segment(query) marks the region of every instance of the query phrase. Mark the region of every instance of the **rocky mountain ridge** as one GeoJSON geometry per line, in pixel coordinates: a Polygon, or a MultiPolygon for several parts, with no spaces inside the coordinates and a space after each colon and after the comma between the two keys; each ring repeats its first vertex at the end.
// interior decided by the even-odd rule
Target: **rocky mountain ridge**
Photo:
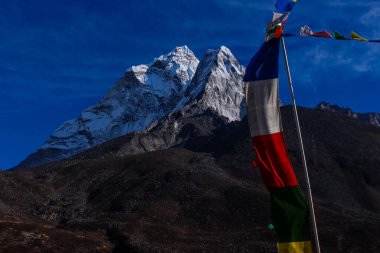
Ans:
{"type": "Polygon", "coordinates": [[[320,102],[316,107],[316,109],[327,111],[339,114],[348,117],[369,123],[377,127],[380,127],[380,113],[359,113],[353,112],[353,110],[349,108],[341,107],[339,105],[335,105],[325,102],[320,102]]]}
{"type": "Polygon", "coordinates": [[[210,109],[216,112],[218,116],[225,117],[228,122],[240,120],[245,113],[244,92],[244,84],[242,80],[244,73],[244,69],[238,62],[229,49],[223,46],[216,50],[208,50],[200,63],[188,46],[178,47],[168,54],[155,59],[152,64],[135,66],[128,69],[125,74],[108,93],[105,97],[96,104],[83,111],[77,119],[70,120],[64,123],[57,129],[40,149],[26,158],[18,167],[31,167],[58,160],[71,156],[111,139],[133,132],[142,132],[156,126],[159,120],[179,111],[184,115],[191,111],[201,112],[210,109]]]}

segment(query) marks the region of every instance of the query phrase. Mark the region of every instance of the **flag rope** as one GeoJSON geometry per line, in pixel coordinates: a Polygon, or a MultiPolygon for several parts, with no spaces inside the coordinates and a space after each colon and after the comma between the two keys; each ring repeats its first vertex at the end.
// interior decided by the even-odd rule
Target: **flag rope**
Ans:
{"type": "Polygon", "coordinates": [[[357,39],[337,39],[332,37],[330,38],[325,37],[307,36],[303,36],[298,34],[290,33],[283,33],[282,36],[285,37],[305,37],[309,38],[309,37],[313,38],[322,39],[329,39],[343,41],[354,41],[359,42],[376,43],[380,43],[380,40],[378,39],[359,40],[357,39]]]}
{"type": "Polygon", "coordinates": [[[285,43],[284,37],[281,37],[281,41],[287,73],[290,92],[291,96],[294,115],[297,131],[299,142],[302,159],[304,172],[306,180],[307,185],[308,195],[309,202],[312,219],[313,231],[317,253],[321,253],[317,226],[315,213],[314,208],[312,193],[308,170],[306,159],[303,142],[301,130],[299,120],[297,109],[292,81],[291,77],[290,70],[287,53],[285,43]]]}

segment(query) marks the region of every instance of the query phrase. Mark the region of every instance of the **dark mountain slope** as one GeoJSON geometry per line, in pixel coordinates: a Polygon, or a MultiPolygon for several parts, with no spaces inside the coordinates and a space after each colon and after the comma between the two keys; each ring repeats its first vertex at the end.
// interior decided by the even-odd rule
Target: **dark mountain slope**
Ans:
{"type": "MultiPolygon", "coordinates": [[[[211,112],[186,118],[172,118],[164,128],[158,126],[149,133],[127,135],[103,144],[76,157],[29,170],[23,170],[1,173],[0,211],[1,215],[0,249],[4,252],[56,252],[140,252],[276,252],[273,236],[266,226],[270,223],[270,205],[269,196],[261,181],[258,171],[249,167],[254,155],[251,150],[247,120],[227,124],[222,118],[215,118],[211,112]],[[190,128],[182,138],[175,137],[177,148],[127,155],[124,150],[130,150],[139,138],[143,138],[147,147],[169,137],[170,126],[176,122],[180,133],[190,128]],[[13,231],[26,236],[12,237],[13,231]],[[71,241],[70,245],[64,247],[63,241],[71,241]]],[[[323,252],[378,252],[380,231],[379,205],[380,201],[379,177],[380,153],[380,129],[369,124],[328,111],[300,108],[300,114],[314,195],[322,248],[323,252]]],[[[302,186],[304,185],[296,135],[290,106],[282,109],[286,139],[291,157],[302,186]]]]}
{"type": "MultiPolygon", "coordinates": [[[[356,203],[361,203],[362,207],[376,212],[380,212],[380,202],[373,199],[365,199],[365,196],[377,196],[376,192],[380,191],[379,185],[380,179],[380,129],[368,123],[363,122],[328,111],[300,108],[299,112],[311,177],[316,192],[327,198],[332,202],[344,202],[345,198],[356,203]],[[342,194],[335,198],[337,192],[342,194]]],[[[184,147],[196,152],[212,153],[217,159],[217,163],[236,176],[241,174],[243,178],[250,177],[250,159],[254,159],[251,149],[247,122],[245,120],[228,124],[210,112],[186,118],[182,117],[172,117],[147,133],[127,135],[103,144],[76,157],[73,159],[86,159],[98,157],[121,157],[128,153],[138,153],[145,152],[141,145],[155,149],[173,147],[184,147]],[[177,133],[172,129],[176,124],[177,133]],[[166,144],[157,147],[157,143],[166,144]],[[170,142],[170,138],[175,141],[170,142]]],[[[289,152],[291,156],[299,178],[303,177],[297,136],[291,106],[282,108],[284,123],[284,130],[289,152]]]]}

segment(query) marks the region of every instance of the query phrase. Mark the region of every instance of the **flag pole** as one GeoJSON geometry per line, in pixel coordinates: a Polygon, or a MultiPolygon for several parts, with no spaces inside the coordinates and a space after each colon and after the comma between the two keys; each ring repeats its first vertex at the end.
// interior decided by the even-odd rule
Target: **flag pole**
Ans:
{"type": "Polygon", "coordinates": [[[281,42],[285,61],[288,79],[289,83],[289,87],[291,96],[293,109],[295,120],[301,153],[303,165],[304,172],[306,180],[307,186],[310,209],[312,220],[314,236],[317,253],[321,253],[319,241],[318,234],[316,219],[314,208],[312,193],[308,170],[305,153],[302,136],[297,109],[292,81],[291,77],[290,70],[285,43],[284,37],[281,37],[281,42]]]}

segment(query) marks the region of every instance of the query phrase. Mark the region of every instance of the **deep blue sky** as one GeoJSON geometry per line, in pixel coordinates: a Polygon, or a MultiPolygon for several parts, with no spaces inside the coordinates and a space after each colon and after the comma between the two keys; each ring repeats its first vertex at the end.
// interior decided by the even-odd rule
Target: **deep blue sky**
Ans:
{"type": "MultiPolygon", "coordinates": [[[[229,47],[242,64],[246,64],[262,42],[266,23],[272,16],[274,0],[110,0],[106,1],[86,0],[1,0],[0,12],[0,168],[8,168],[15,165],[27,155],[36,150],[63,121],[77,116],[80,111],[96,102],[107,91],[129,66],[151,62],[153,58],[168,52],[178,45],[188,45],[200,59],[208,48],[217,48],[222,45],[229,47]]],[[[378,97],[380,93],[380,44],[349,42],[308,38],[288,38],[287,43],[298,104],[313,107],[320,101],[326,101],[350,107],[359,112],[375,111],[380,112],[378,97]]],[[[308,23],[314,30],[335,29],[346,35],[353,30],[365,37],[380,39],[380,1],[332,0],[328,1],[312,0],[305,1],[299,0],[289,20],[287,32],[298,32],[300,26],[308,23]]],[[[285,74],[282,67],[282,101],[288,102],[285,74]]]]}

